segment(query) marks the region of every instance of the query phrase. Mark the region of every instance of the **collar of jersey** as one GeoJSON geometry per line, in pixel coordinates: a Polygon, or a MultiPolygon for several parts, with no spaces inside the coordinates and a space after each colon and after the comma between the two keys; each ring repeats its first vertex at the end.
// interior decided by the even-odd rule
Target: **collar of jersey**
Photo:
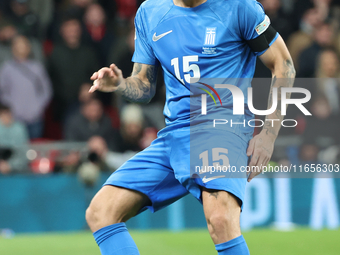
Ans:
{"type": "Polygon", "coordinates": [[[208,0],[205,2],[195,7],[184,7],[178,6],[174,4],[173,0],[171,0],[173,7],[177,9],[182,11],[189,12],[200,10],[202,8],[203,8],[208,5],[209,0],[208,0]]]}

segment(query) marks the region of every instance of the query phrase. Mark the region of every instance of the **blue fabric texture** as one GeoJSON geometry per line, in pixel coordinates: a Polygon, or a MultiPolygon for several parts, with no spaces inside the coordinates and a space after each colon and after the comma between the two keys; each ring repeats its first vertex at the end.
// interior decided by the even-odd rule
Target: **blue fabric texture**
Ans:
{"type": "Polygon", "coordinates": [[[227,242],[215,245],[216,250],[217,250],[219,255],[250,255],[249,250],[245,241],[244,237],[242,235],[238,237],[231,240],[227,242]]]}
{"type": "Polygon", "coordinates": [[[93,235],[100,249],[102,255],[139,255],[138,249],[135,243],[129,233],[126,227],[125,223],[115,223],[117,224],[110,225],[100,229],[92,234],[93,235]]]}

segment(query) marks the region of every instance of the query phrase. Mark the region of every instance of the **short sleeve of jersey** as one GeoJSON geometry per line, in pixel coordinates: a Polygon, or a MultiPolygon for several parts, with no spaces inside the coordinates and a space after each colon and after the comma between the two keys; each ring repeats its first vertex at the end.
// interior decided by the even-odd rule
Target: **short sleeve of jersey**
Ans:
{"type": "Polygon", "coordinates": [[[151,47],[148,40],[146,31],[145,30],[146,24],[143,23],[143,19],[142,16],[143,10],[141,6],[138,11],[135,18],[135,51],[132,60],[134,62],[151,65],[155,65],[157,64],[157,60],[151,47]]]}
{"type": "MultiPolygon", "coordinates": [[[[239,24],[240,32],[242,37],[245,41],[249,41],[255,39],[266,31],[270,25],[270,21],[269,17],[265,14],[264,10],[261,4],[255,0],[246,0],[241,4],[239,6],[239,11],[238,9],[239,17],[239,24]]],[[[278,38],[278,32],[273,39],[269,44],[270,45],[278,38]]],[[[257,55],[262,55],[265,51],[261,52],[253,52],[257,55]]]]}

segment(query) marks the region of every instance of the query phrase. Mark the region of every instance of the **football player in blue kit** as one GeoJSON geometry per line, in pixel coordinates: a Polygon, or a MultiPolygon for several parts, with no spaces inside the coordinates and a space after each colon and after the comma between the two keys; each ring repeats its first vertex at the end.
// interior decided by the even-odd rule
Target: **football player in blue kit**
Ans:
{"type": "MultiPolygon", "coordinates": [[[[210,235],[219,254],[249,254],[249,250],[241,233],[239,220],[244,196],[246,182],[255,177],[260,172],[252,171],[241,178],[192,178],[190,171],[192,165],[203,165],[199,163],[209,152],[214,160],[239,168],[243,166],[262,166],[267,164],[272,154],[275,140],[281,126],[280,121],[273,122],[267,121],[259,135],[252,137],[253,129],[240,126],[221,130],[207,129],[208,115],[198,115],[199,121],[191,122],[190,110],[192,93],[190,89],[190,84],[197,84],[205,78],[253,78],[257,56],[273,72],[272,88],[292,87],[295,76],[295,70],[289,53],[282,39],[272,26],[261,5],[256,0],[148,0],[143,3],[136,14],[135,22],[136,36],[135,40],[134,67],[130,77],[124,79],[121,71],[114,63],[109,67],[102,68],[91,77],[94,82],[90,92],[97,90],[117,93],[127,100],[138,103],[149,103],[155,92],[157,67],[162,68],[166,89],[166,101],[164,109],[166,127],[159,132],[156,140],[147,148],[130,159],[111,175],[92,201],[86,213],[86,220],[103,255],[140,254],[124,223],[132,217],[145,210],[157,211],[190,193],[202,203],[210,235]]],[[[213,113],[221,113],[233,119],[232,104],[227,103],[213,109],[213,113]]],[[[265,118],[282,120],[279,95],[277,109],[265,118]]],[[[228,90],[220,90],[219,95],[223,102],[233,101],[228,90]]],[[[245,106],[245,113],[239,120],[250,120],[252,115],[245,106]]]]}

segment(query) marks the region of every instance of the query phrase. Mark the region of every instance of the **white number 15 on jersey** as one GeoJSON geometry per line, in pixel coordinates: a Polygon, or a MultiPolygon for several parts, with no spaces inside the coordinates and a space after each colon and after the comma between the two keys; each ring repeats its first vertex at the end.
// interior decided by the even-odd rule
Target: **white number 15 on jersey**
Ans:
{"type": "MultiPolygon", "coordinates": [[[[200,79],[200,69],[198,65],[196,64],[190,64],[190,62],[198,62],[198,55],[193,55],[191,56],[183,56],[183,68],[184,78],[187,83],[195,83],[199,81],[200,79]],[[190,71],[194,72],[193,73],[193,76],[191,76],[190,71]]],[[[175,75],[178,80],[184,85],[184,81],[181,77],[180,71],[179,68],[179,58],[173,58],[171,61],[171,65],[174,66],[175,75]]]]}

